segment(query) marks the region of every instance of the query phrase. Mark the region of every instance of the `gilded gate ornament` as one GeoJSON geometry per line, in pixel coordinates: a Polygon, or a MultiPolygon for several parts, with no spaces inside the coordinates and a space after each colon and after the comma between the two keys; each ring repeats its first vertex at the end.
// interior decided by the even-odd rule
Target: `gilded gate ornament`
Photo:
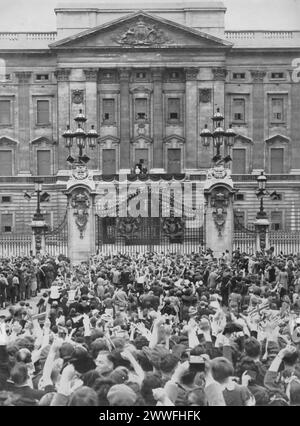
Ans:
{"type": "Polygon", "coordinates": [[[80,234],[80,238],[83,239],[84,231],[85,231],[88,220],[88,216],[89,216],[88,210],[90,206],[90,201],[88,193],[84,190],[80,190],[72,194],[71,201],[71,205],[74,210],[74,216],[76,217],[75,222],[79,230],[80,234]]]}

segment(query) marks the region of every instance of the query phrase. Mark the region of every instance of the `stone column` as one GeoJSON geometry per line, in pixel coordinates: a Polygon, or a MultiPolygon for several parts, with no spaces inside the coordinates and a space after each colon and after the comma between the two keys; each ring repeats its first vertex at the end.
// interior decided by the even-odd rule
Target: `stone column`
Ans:
{"type": "MultiPolygon", "coordinates": [[[[213,76],[214,82],[214,84],[213,103],[214,101],[213,110],[215,114],[217,108],[220,108],[220,111],[224,118],[225,119],[225,83],[226,78],[227,74],[227,70],[226,69],[221,67],[217,67],[212,69],[213,76]]],[[[224,120],[221,124],[222,127],[227,127],[226,124],[227,126],[226,120],[224,120]]],[[[223,153],[224,157],[226,154],[224,150],[224,147],[221,147],[221,156],[223,153]]],[[[209,120],[210,125],[212,126],[212,122],[213,121],[209,120]]],[[[215,150],[214,153],[215,155],[215,150]]]]}
{"type": "Polygon", "coordinates": [[[254,144],[253,149],[253,172],[260,171],[264,169],[264,122],[265,118],[264,103],[264,91],[263,80],[267,72],[258,70],[252,70],[251,75],[253,80],[252,97],[253,118],[252,129],[253,140],[254,144]]]}
{"type": "MultiPolygon", "coordinates": [[[[85,86],[86,88],[86,109],[85,114],[87,118],[85,129],[88,131],[91,129],[91,125],[94,125],[95,130],[98,131],[98,123],[97,92],[98,69],[92,68],[84,69],[84,73],[86,80],[85,86]]],[[[87,146],[87,151],[90,158],[89,167],[92,169],[98,169],[98,143],[93,150],[87,146]]]]}
{"type": "Polygon", "coordinates": [[[163,95],[162,97],[163,90],[162,86],[163,68],[152,68],[153,88],[153,164],[152,173],[164,173],[163,164],[163,95]]]}
{"type": "Polygon", "coordinates": [[[96,193],[95,192],[94,182],[86,180],[83,183],[79,183],[72,179],[68,182],[66,194],[68,198],[68,211],[67,215],[68,225],[68,252],[70,260],[74,264],[88,260],[91,255],[95,253],[95,206],[94,201],[96,193]]]}
{"type": "Polygon", "coordinates": [[[196,169],[197,165],[197,153],[198,131],[198,109],[197,82],[197,78],[199,70],[198,68],[186,68],[185,71],[186,81],[185,96],[186,100],[185,123],[185,133],[186,145],[185,154],[186,152],[185,161],[185,169],[196,169]]]}
{"type": "Polygon", "coordinates": [[[18,107],[19,129],[19,141],[20,141],[18,154],[19,162],[19,174],[26,175],[30,175],[30,130],[31,126],[30,119],[30,84],[31,72],[24,71],[26,72],[16,72],[16,76],[19,80],[18,93],[18,107]]]}
{"type": "Polygon", "coordinates": [[[122,68],[119,70],[120,90],[120,174],[125,174],[129,173],[131,168],[130,159],[130,95],[129,88],[130,68],[122,68]]]}
{"type": "MultiPolygon", "coordinates": [[[[299,147],[300,125],[300,81],[295,81],[291,80],[291,134],[290,132],[291,140],[291,171],[297,171],[298,174],[300,170],[300,152],[299,147]]],[[[291,77],[292,79],[292,72],[291,77]]]]}
{"type": "Polygon", "coordinates": [[[62,68],[55,71],[55,75],[57,80],[57,114],[58,118],[57,123],[57,128],[58,136],[57,134],[58,146],[58,171],[68,169],[67,165],[66,160],[68,153],[65,147],[65,142],[62,136],[66,129],[67,125],[70,125],[71,129],[74,125],[72,117],[70,120],[70,96],[69,77],[72,69],[62,68]]]}

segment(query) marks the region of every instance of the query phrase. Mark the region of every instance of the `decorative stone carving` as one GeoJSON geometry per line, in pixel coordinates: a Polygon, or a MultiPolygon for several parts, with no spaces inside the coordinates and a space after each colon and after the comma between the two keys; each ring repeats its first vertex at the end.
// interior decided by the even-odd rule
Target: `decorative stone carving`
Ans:
{"type": "Polygon", "coordinates": [[[265,76],[266,76],[266,72],[265,71],[257,70],[252,70],[251,73],[251,77],[252,75],[253,82],[258,82],[262,83],[265,76]]]}
{"type": "Polygon", "coordinates": [[[117,227],[118,233],[126,239],[131,239],[136,236],[140,226],[140,223],[139,218],[129,217],[125,218],[121,218],[119,219],[117,227]]]}
{"type": "Polygon", "coordinates": [[[209,88],[204,88],[199,90],[199,94],[200,102],[207,103],[211,102],[211,89],[209,88]]]}
{"type": "Polygon", "coordinates": [[[155,25],[146,24],[144,20],[140,18],[137,23],[134,24],[130,27],[121,35],[114,41],[122,45],[139,46],[148,46],[161,44],[165,43],[170,40],[164,35],[162,30],[157,28],[155,25]]]}
{"type": "Polygon", "coordinates": [[[225,224],[227,213],[227,208],[229,205],[229,194],[227,190],[225,189],[221,189],[217,188],[212,192],[211,199],[211,207],[214,207],[213,213],[212,213],[214,220],[216,226],[218,231],[218,235],[221,236],[222,234],[222,230],[225,224]]]}
{"type": "Polygon", "coordinates": [[[31,77],[32,73],[27,71],[23,71],[25,72],[16,72],[15,74],[19,81],[19,83],[29,83],[29,81],[31,77]]]}
{"type": "Polygon", "coordinates": [[[85,69],[83,70],[85,75],[86,81],[97,81],[98,79],[98,69],[92,68],[90,69],[85,69]]]}
{"type": "Polygon", "coordinates": [[[130,76],[131,69],[129,68],[120,68],[119,71],[119,79],[122,80],[129,80],[130,76]]]}
{"type": "Polygon", "coordinates": [[[184,226],[185,226],[183,218],[177,217],[171,217],[167,218],[164,218],[163,221],[162,227],[164,234],[166,234],[169,238],[174,239],[182,239],[184,234],[184,226]]]}
{"type": "Polygon", "coordinates": [[[193,68],[185,68],[185,72],[186,80],[194,81],[197,80],[197,76],[198,76],[199,69],[197,68],[191,67],[193,68]]]}
{"type": "Polygon", "coordinates": [[[225,81],[227,74],[227,70],[225,68],[217,67],[219,68],[214,68],[212,69],[213,75],[214,80],[225,81]]]}
{"type": "Polygon", "coordinates": [[[80,238],[83,239],[84,231],[86,227],[88,220],[89,213],[88,210],[90,206],[90,202],[89,195],[87,191],[83,189],[81,189],[77,190],[72,194],[70,203],[72,208],[74,209],[74,216],[76,217],[75,222],[79,230],[80,234],[80,238]]]}
{"type": "Polygon", "coordinates": [[[60,68],[62,69],[57,69],[55,72],[56,79],[59,81],[67,81],[69,80],[70,72],[71,74],[71,69],[65,68],[60,68]]]}
{"type": "Polygon", "coordinates": [[[84,101],[84,91],[82,90],[72,90],[72,103],[77,104],[82,104],[84,101]]]}
{"type": "Polygon", "coordinates": [[[73,177],[78,180],[83,180],[87,178],[89,174],[87,166],[84,164],[77,163],[73,166],[72,173],[73,177]]]}

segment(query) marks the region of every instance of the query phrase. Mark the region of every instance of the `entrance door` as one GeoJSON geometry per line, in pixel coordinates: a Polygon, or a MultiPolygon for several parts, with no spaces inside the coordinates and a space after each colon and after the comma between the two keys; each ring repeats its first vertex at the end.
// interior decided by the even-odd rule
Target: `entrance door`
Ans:
{"type": "Polygon", "coordinates": [[[102,173],[105,175],[115,174],[116,172],[116,153],[115,149],[103,149],[102,152],[102,173]]]}
{"type": "Polygon", "coordinates": [[[173,174],[177,174],[181,173],[181,149],[168,149],[168,159],[167,172],[173,174]]]}

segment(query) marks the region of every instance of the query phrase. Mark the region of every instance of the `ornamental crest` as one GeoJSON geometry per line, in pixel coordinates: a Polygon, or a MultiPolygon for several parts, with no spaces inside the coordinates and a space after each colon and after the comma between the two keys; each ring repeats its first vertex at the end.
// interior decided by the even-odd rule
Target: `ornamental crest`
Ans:
{"type": "Polygon", "coordinates": [[[73,177],[78,180],[83,180],[87,178],[89,173],[88,172],[87,166],[85,164],[77,163],[73,168],[72,173],[73,177]]]}
{"type": "Polygon", "coordinates": [[[82,104],[84,100],[84,91],[82,90],[73,90],[72,93],[72,103],[77,104],[82,104]]]}
{"type": "Polygon", "coordinates": [[[182,218],[178,217],[170,217],[164,219],[163,222],[162,226],[164,234],[168,236],[172,241],[176,241],[180,242],[182,240],[184,233],[184,221],[182,218]]]}
{"type": "Polygon", "coordinates": [[[71,200],[71,206],[74,210],[75,222],[80,232],[80,238],[83,239],[83,233],[86,227],[88,220],[88,214],[89,216],[88,210],[90,206],[90,201],[89,196],[87,192],[83,190],[79,191],[81,192],[77,192],[72,195],[71,200]]]}
{"type": "Polygon", "coordinates": [[[123,45],[138,46],[147,46],[159,44],[162,44],[168,41],[167,37],[166,37],[161,29],[159,29],[154,25],[150,25],[145,23],[143,19],[139,19],[139,21],[134,25],[126,30],[125,33],[120,36],[116,41],[118,43],[123,45]]]}
{"type": "Polygon", "coordinates": [[[218,231],[218,235],[221,236],[221,232],[225,224],[226,220],[227,212],[227,208],[229,205],[229,196],[228,191],[224,192],[220,191],[221,190],[217,190],[212,193],[211,200],[211,205],[214,209],[212,213],[214,220],[216,226],[218,231]]]}
{"type": "Polygon", "coordinates": [[[207,173],[207,179],[213,179],[211,178],[220,179],[224,179],[229,174],[229,170],[224,168],[223,166],[217,166],[212,169],[209,169],[207,173]]]}

